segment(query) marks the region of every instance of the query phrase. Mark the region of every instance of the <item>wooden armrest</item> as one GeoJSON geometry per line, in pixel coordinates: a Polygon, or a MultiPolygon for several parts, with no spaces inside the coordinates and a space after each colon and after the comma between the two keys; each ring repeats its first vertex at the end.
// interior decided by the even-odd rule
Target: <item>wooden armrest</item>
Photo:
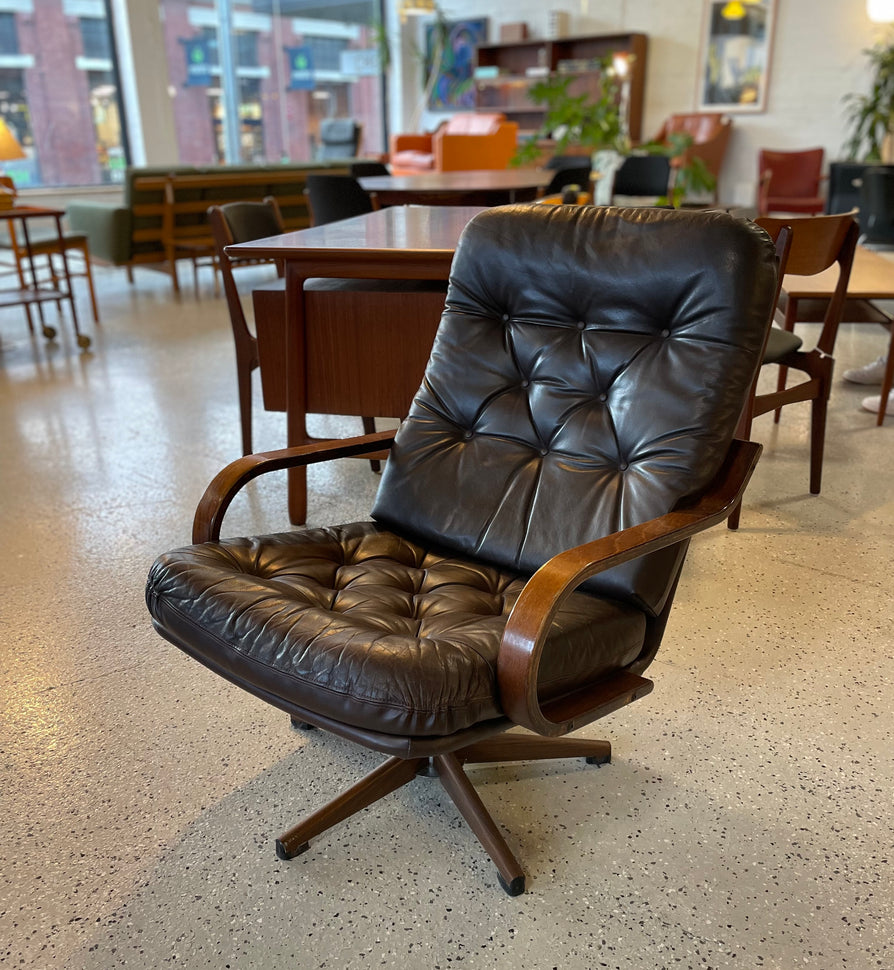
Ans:
{"type": "Polygon", "coordinates": [[[651,689],[651,683],[632,675],[622,675],[620,692],[597,683],[590,693],[591,704],[582,704],[579,694],[565,709],[551,704],[549,713],[559,715],[552,720],[541,707],[538,696],[538,674],[542,652],[553,620],[563,601],[584,581],[608,569],[682,541],[726,519],[740,499],[761,453],[760,444],[734,440],[724,463],[710,487],[694,502],[657,518],[563,552],[550,559],[526,583],[509,618],[498,653],[497,672],[503,712],[516,723],[544,736],[564,735],[651,689]],[[628,689],[632,696],[621,697],[628,689]]]}
{"type": "Polygon", "coordinates": [[[233,498],[249,481],[269,472],[347,457],[385,458],[396,434],[395,429],[352,438],[321,441],[302,446],[245,456],[229,464],[216,475],[203,494],[195,513],[192,538],[193,543],[218,541],[223,518],[233,498]]]}

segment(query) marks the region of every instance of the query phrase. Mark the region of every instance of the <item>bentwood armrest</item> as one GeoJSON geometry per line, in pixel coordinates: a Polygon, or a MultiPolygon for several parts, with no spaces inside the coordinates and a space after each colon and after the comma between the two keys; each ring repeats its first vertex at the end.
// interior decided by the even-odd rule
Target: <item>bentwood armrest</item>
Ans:
{"type": "Polygon", "coordinates": [[[726,519],[741,497],[762,451],[758,443],[734,440],[726,460],[709,488],[693,503],[646,522],[558,554],[543,565],[526,584],[513,609],[504,632],[497,663],[497,671],[503,710],[514,722],[542,735],[555,736],[567,733],[651,691],[651,682],[632,674],[625,674],[541,709],[537,691],[539,663],[552,621],[563,600],[586,580],[606,570],[684,540],[726,519]]]}
{"type": "Polygon", "coordinates": [[[193,543],[214,542],[219,539],[222,520],[235,495],[251,480],[269,472],[350,457],[384,459],[394,439],[395,429],[351,438],[319,441],[306,445],[245,456],[231,463],[219,472],[208,486],[197,507],[193,525],[193,543]]]}

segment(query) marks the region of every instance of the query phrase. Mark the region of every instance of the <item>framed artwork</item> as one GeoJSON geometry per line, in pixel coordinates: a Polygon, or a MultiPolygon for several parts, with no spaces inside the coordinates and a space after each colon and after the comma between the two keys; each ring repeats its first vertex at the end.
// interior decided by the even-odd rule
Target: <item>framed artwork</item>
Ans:
{"type": "Polygon", "coordinates": [[[426,28],[426,77],[435,72],[428,100],[428,109],[433,111],[475,109],[475,93],[473,73],[477,45],[485,43],[487,39],[487,17],[448,22],[445,47],[437,64],[435,45],[437,25],[429,24],[426,28]]]}
{"type": "Polygon", "coordinates": [[[771,58],[775,0],[706,0],[706,5],[700,59],[697,102],[700,110],[731,112],[760,112],[765,110],[771,58]]]}

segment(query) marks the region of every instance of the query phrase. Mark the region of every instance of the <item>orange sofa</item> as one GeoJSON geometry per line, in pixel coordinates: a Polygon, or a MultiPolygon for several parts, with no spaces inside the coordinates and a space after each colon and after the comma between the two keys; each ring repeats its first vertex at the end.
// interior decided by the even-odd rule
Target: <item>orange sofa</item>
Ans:
{"type": "Polygon", "coordinates": [[[503,114],[466,113],[456,115],[442,124],[432,134],[395,134],[390,139],[390,167],[393,174],[406,174],[430,171],[448,171],[505,169],[517,149],[518,125],[514,122],[508,122],[503,114]]]}

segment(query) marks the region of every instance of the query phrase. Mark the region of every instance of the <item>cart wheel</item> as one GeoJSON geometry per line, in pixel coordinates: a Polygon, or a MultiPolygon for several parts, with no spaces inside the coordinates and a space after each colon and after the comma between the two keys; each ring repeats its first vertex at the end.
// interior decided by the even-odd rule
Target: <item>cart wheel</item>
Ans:
{"type": "Polygon", "coordinates": [[[57,332],[55,328],[45,325],[42,329],[42,334],[46,339],[50,340],[56,337],[57,332]]]}
{"type": "Polygon", "coordinates": [[[79,334],[77,338],[77,345],[83,349],[87,349],[90,345],[91,341],[90,337],[83,334],[79,334]]]}

